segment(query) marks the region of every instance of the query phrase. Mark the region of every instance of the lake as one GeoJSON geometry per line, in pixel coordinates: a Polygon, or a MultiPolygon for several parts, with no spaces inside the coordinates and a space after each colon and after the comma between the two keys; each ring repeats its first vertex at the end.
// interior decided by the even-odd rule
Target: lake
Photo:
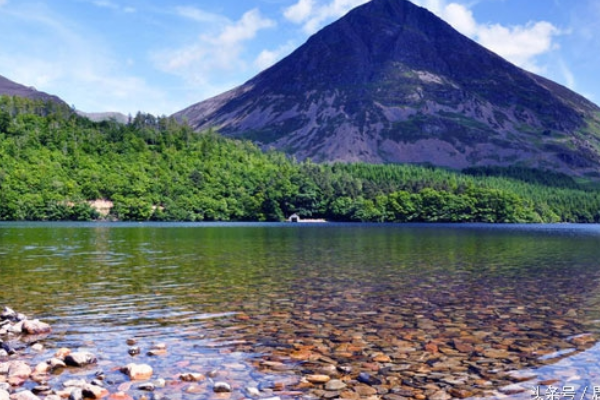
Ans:
{"type": "MultiPolygon", "coordinates": [[[[566,398],[592,398],[595,389],[600,390],[600,348],[597,343],[600,325],[600,225],[510,225],[244,224],[0,223],[0,304],[52,324],[54,333],[42,340],[46,351],[25,350],[25,357],[35,363],[51,356],[60,347],[92,351],[100,360],[95,367],[76,372],[79,377],[91,378],[101,369],[107,376],[105,383],[109,391],[128,390],[136,400],[146,395],[117,370],[131,361],[150,364],[154,369],[154,379],[163,378],[168,384],[151,394],[157,399],[265,398],[434,399],[493,397],[530,399],[556,393],[566,398]],[[216,380],[230,383],[234,391],[226,397],[209,390],[216,380]],[[185,372],[201,373],[208,378],[201,382],[183,382],[178,377],[185,372]],[[150,355],[146,352],[159,342],[167,345],[167,354],[150,355]],[[136,341],[142,354],[129,355],[128,339],[136,341]]],[[[49,384],[54,386],[72,375],[68,372],[52,374],[49,384]]]]}

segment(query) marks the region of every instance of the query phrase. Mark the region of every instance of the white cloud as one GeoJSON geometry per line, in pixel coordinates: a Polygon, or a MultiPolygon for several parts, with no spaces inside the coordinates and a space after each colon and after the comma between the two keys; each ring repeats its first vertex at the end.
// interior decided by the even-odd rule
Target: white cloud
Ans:
{"type": "Polygon", "coordinates": [[[504,57],[514,63],[533,72],[540,72],[544,69],[536,64],[536,57],[548,52],[554,48],[553,39],[554,36],[560,34],[560,31],[550,23],[543,21],[535,23],[531,22],[524,26],[505,27],[497,24],[491,25],[479,26],[475,35],[475,39],[481,44],[504,57]]]}
{"type": "Polygon", "coordinates": [[[135,8],[129,6],[123,7],[116,3],[112,1],[108,0],[91,0],[91,4],[101,8],[106,8],[115,11],[123,12],[128,13],[132,13],[137,12],[135,8]]]}
{"type": "Polygon", "coordinates": [[[252,39],[256,36],[257,32],[263,29],[275,27],[275,22],[269,19],[262,17],[258,9],[254,9],[245,13],[240,20],[235,24],[227,26],[219,36],[215,39],[214,43],[219,45],[228,47],[235,46],[244,41],[252,39]]]}
{"type": "Polygon", "coordinates": [[[575,89],[576,85],[576,81],[575,76],[572,71],[571,71],[563,59],[559,60],[558,65],[563,76],[564,81],[567,87],[573,90],[575,89]]]}
{"type": "Polygon", "coordinates": [[[255,60],[254,65],[260,70],[264,70],[275,64],[278,61],[284,56],[288,54],[295,49],[295,45],[289,41],[288,43],[280,47],[275,50],[263,50],[255,60]]]}
{"type": "Polygon", "coordinates": [[[195,42],[179,48],[162,50],[153,54],[153,59],[156,67],[163,71],[183,77],[187,82],[197,86],[206,87],[215,84],[210,82],[218,77],[222,79],[225,72],[239,72],[244,70],[248,67],[242,56],[245,43],[255,38],[259,31],[274,27],[276,22],[262,16],[256,8],[247,12],[237,22],[229,22],[215,35],[202,34],[195,42]]]}
{"type": "Polygon", "coordinates": [[[456,3],[450,3],[443,8],[443,16],[446,21],[461,33],[467,36],[472,36],[477,35],[478,25],[473,16],[472,12],[465,7],[456,3]]]}
{"type": "Polygon", "coordinates": [[[538,64],[538,57],[557,48],[553,38],[564,33],[547,21],[531,22],[524,25],[508,26],[497,24],[481,24],[476,21],[470,9],[465,5],[453,2],[449,3],[445,0],[416,0],[415,3],[428,9],[447,22],[460,32],[476,41],[485,47],[505,58],[515,64],[530,71],[539,73],[544,71],[544,67],[538,64]]]}
{"type": "Polygon", "coordinates": [[[210,13],[192,6],[181,6],[175,8],[176,14],[182,17],[187,18],[193,20],[197,22],[206,23],[222,23],[229,24],[230,22],[228,19],[218,14],[210,13]]]}
{"type": "Polygon", "coordinates": [[[56,14],[46,5],[40,3],[24,8],[14,7],[8,16],[11,22],[26,27],[25,34],[10,42],[0,42],[0,70],[4,76],[17,82],[59,96],[68,103],[73,103],[79,109],[86,111],[117,111],[134,113],[138,110],[159,113],[169,109],[165,93],[149,85],[145,80],[124,72],[126,61],[120,62],[103,42],[96,39],[82,27],[56,14]],[[27,52],[21,51],[24,43],[32,43],[27,52]]]}
{"type": "Polygon", "coordinates": [[[294,23],[299,24],[305,21],[310,18],[314,5],[314,0],[299,0],[297,3],[287,8],[284,12],[285,18],[294,23]]]}
{"type": "Polygon", "coordinates": [[[284,10],[284,14],[285,18],[294,23],[303,25],[303,29],[306,33],[311,34],[317,31],[327,22],[341,17],[353,8],[366,3],[371,0],[332,0],[328,3],[321,5],[315,5],[314,0],[298,0],[298,2],[284,10]]]}
{"type": "Polygon", "coordinates": [[[114,9],[118,9],[119,7],[115,4],[110,1],[102,0],[96,0],[92,2],[94,3],[93,4],[99,7],[114,9]]]}

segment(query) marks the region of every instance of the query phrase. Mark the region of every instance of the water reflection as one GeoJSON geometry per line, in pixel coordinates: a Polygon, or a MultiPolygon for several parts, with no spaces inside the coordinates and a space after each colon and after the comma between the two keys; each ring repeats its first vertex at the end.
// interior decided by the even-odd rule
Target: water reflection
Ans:
{"type": "MultiPolygon", "coordinates": [[[[597,293],[600,230],[595,226],[499,226],[347,225],[297,226],[281,225],[101,224],[0,224],[0,302],[53,323],[56,332],[50,340],[56,345],[95,349],[107,362],[116,364],[129,362],[125,338],[135,336],[148,346],[154,341],[167,341],[172,350],[168,356],[151,360],[157,369],[173,374],[174,364],[204,369],[240,364],[263,373],[252,378],[262,381],[281,379],[281,374],[297,377],[318,371],[327,363],[353,366],[353,379],[360,369],[383,378],[383,390],[400,389],[415,396],[434,386],[456,397],[487,395],[503,389],[508,396],[523,397],[533,384],[555,379],[560,386],[576,375],[578,384],[600,384],[596,371],[588,367],[590,355],[598,355],[594,334],[599,333],[600,305],[597,293]],[[538,378],[521,383],[509,373],[531,369],[538,378]],[[586,340],[572,339],[583,334],[586,340]]],[[[321,395],[319,386],[302,388],[321,395]]]]}

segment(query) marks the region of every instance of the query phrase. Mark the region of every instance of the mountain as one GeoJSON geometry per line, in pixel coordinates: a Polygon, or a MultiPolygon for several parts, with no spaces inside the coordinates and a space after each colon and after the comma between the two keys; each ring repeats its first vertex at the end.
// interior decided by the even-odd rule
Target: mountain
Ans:
{"type": "MultiPolygon", "coordinates": [[[[52,101],[67,106],[69,105],[57,96],[36,90],[35,88],[25,86],[10,80],[0,75],[0,95],[17,96],[35,100],[52,101]]],[[[108,120],[114,120],[120,123],[127,123],[129,119],[126,115],[116,112],[109,112],[89,113],[81,111],[77,111],[77,114],[96,122],[108,120]]]]}
{"type": "Polygon", "coordinates": [[[41,91],[39,91],[32,87],[28,87],[17,83],[6,78],[0,75],[0,95],[15,96],[27,98],[35,100],[53,101],[62,104],[66,105],[68,104],[58,97],[41,91]]]}
{"type": "Polygon", "coordinates": [[[372,0],[315,34],[303,45],[286,58],[235,89],[189,107],[174,115],[199,130],[213,127],[226,136],[252,139],[264,147],[280,149],[301,159],[310,158],[317,161],[426,163],[454,168],[489,165],[519,165],[552,169],[575,174],[595,174],[600,164],[600,108],[583,97],[554,82],[519,68],[459,33],[432,13],[405,0],[372,0]]]}

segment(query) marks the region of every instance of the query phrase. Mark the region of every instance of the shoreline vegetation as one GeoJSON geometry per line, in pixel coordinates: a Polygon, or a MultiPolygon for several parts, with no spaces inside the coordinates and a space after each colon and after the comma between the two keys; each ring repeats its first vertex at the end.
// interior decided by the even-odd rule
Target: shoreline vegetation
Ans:
{"type": "Polygon", "coordinates": [[[372,222],[473,222],[506,223],[600,222],[600,188],[594,183],[582,183],[564,174],[521,167],[495,167],[471,168],[462,172],[416,165],[316,164],[309,160],[298,162],[279,152],[262,150],[250,142],[225,138],[212,131],[198,133],[171,118],[139,113],[124,125],[114,120],[95,122],[78,115],[70,108],[55,103],[3,96],[0,100],[0,221],[7,221],[285,221],[292,213],[309,220],[372,222]]]}

